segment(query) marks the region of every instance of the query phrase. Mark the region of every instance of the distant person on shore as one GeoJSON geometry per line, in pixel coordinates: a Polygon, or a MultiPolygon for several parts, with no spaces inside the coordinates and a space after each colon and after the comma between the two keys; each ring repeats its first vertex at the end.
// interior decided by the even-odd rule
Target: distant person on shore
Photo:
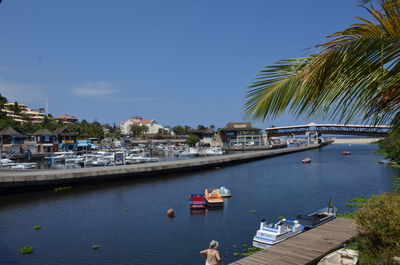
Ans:
{"type": "Polygon", "coordinates": [[[219,252],[215,249],[217,249],[219,244],[218,241],[212,240],[209,245],[209,248],[204,250],[200,251],[200,253],[205,259],[206,260],[205,265],[222,265],[222,263],[221,258],[219,252]]]}

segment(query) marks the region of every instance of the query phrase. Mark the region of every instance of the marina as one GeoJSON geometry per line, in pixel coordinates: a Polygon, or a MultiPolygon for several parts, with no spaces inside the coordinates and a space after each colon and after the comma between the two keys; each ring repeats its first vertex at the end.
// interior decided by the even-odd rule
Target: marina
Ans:
{"type": "MultiPolygon", "coordinates": [[[[317,144],[300,147],[289,148],[225,155],[189,159],[131,165],[108,167],[96,167],[78,168],[54,170],[11,171],[3,171],[0,177],[0,192],[11,192],[15,189],[20,189],[44,186],[66,185],[70,185],[83,182],[90,183],[95,183],[106,180],[121,180],[127,178],[135,178],[148,176],[161,175],[185,171],[204,170],[202,169],[231,165],[237,163],[241,163],[270,157],[319,148],[330,143],[317,144]]],[[[104,166],[107,161],[103,159],[97,161],[102,162],[104,166]]]]}
{"type": "MultiPolygon", "coordinates": [[[[400,176],[398,170],[387,165],[378,163],[382,156],[372,153],[377,145],[353,145],[347,148],[352,152],[351,156],[342,156],[343,145],[330,145],[325,147],[231,165],[227,167],[212,167],[206,170],[200,170],[171,173],[167,177],[160,175],[149,178],[131,179],[127,178],[123,181],[90,185],[77,185],[69,188],[9,195],[3,195],[0,204],[1,232],[0,251],[0,264],[51,265],[56,263],[60,265],[79,264],[150,264],[159,265],[202,264],[198,251],[207,247],[212,238],[220,242],[219,248],[224,264],[235,263],[244,257],[232,255],[248,250],[243,245],[251,246],[255,232],[259,227],[261,218],[275,223],[280,216],[290,219],[300,214],[310,213],[326,205],[330,195],[339,212],[352,211],[351,207],[346,206],[348,199],[360,196],[367,196],[390,190],[393,186],[395,176],[400,176]],[[228,187],[233,196],[224,199],[224,208],[190,210],[188,203],[191,193],[203,193],[206,188],[228,187]],[[26,245],[31,245],[35,251],[30,255],[20,255],[17,250],[26,245]],[[306,165],[299,162],[306,155],[313,159],[312,163],[306,165]],[[175,218],[166,217],[166,210],[174,208],[175,218]],[[102,246],[94,252],[90,247],[95,244],[102,246]],[[41,230],[32,229],[36,225],[42,225],[41,230]],[[136,249],[147,249],[143,253],[136,249]],[[64,253],[69,253],[67,260],[64,253]]],[[[308,234],[305,232],[278,244],[274,248],[308,234]]],[[[305,245],[299,249],[306,253],[314,253],[313,249],[305,245]]],[[[293,245],[286,252],[292,252],[293,245]]],[[[325,225],[310,230],[320,229],[325,225]]]]}

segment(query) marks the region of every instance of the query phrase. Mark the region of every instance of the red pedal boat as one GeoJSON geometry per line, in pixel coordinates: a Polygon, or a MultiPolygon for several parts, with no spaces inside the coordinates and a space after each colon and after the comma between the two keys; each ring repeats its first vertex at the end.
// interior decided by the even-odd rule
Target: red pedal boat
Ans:
{"type": "Polygon", "coordinates": [[[305,158],[301,161],[304,163],[310,163],[311,161],[311,159],[307,157],[308,158],[305,158]]]}
{"type": "Polygon", "coordinates": [[[189,205],[190,209],[205,209],[206,207],[206,202],[205,198],[203,194],[192,194],[190,198],[189,199],[189,205]]]}

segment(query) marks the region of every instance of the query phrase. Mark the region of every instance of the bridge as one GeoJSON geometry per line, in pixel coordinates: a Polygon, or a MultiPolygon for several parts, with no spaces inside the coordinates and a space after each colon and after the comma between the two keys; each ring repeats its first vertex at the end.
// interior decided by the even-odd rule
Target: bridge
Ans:
{"type": "Polygon", "coordinates": [[[281,136],[300,135],[304,135],[308,132],[316,133],[319,135],[325,134],[336,135],[355,135],[359,136],[380,137],[386,137],[391,127],[389,126],[381,126],[359,125],[330,124],[321,124],[311,123],[306,125],[289,126],[283,127],[272,127],[266,129],[268,136],[281,136]]]}
{"type": "Polygon", "coordinates": [[[275,127],[267,128],[266,130],[268,138],[271,137],[287,136],[302,135],[307,135],[309,143],[310,141],[311,135],[315,135],[316,141],[322,135],[347,135],[362,136],[378,138],[381,137],[386,137],[389,132],[391,128],[390,126],[380,125],[381,126],[363,125],[356,125],[334,124],[321,124],[312,123],[305,125],[290,126],[280,127],[275,127]]]}

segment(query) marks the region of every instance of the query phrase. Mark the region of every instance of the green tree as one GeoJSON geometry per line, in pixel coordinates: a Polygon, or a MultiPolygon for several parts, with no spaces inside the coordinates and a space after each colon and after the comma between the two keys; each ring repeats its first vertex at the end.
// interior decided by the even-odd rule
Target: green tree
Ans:
{"type": "Polygon", "coordinates": [[[400,228],[400,193],[385,193],[379,196],[375,196],[368,200],[369,201],[361,206],[363,207],[356,211],[355,219],[359,229],[359,240],[365,243],[360,248],[360,264],[369,264],[373,265],[378,264],[397,264],[392,260],[394,256],[400,256],[400,228]]]}
{"type": "Polygon", "coordinates": [[[198,136],[191,134],[190,134],[186,140],[186,143],[190,146],[195,146],[199,141],[200,140],[198,136]]]}
{"type": "Polygon", "coordinates": [[[387,158],[398,163],[400,163],[400,129],[395,129],[384,139],[378,142],[381,149],[385,152],[387,158]]]}
{"type": "Polygon", "coordinates": [[[3,112],[4,106],[8,101],[6,97],[2,96],[0,92],[0,119],[2,119],[6,117],[6,114],[7,113],[3,112]]]}
{"type": "Polygon", "coordinates": [[[173,126],[172,130],[175,134],[176,135],[185,135],[186,133],[186,132],[185,128],[179,125],[174,127],[173,126]]]}
{"type": "Polygon", "coordinates": [[[359,119],[376,124],[389,122],[398,127],[400,123],[400,52],[400,25],[399,20],[400,8],[400,0],[384,0],[379,2],[379,10],[372,7],[366,9],[375,21],[359,18],[359,22],[342,31],[332,34],[329,41],[317,46],[317,53],[304,58],[299,58],[279,61],[274,65],[268,66],[261,70],[256,80],[251,86],[246,96],[245,111],[249,117],[256,119],[274,118],[287,110],[295,115],[316,116],[335,118],[340,122],[347,122],[359,119]]]}
{"type": "Polygon", "coordinates": [[[130,130],[133,136],[136,137],[137,137],[144,133],[148,131],[149,128],[147,126],[143,125],[138,125],[134,124],[132,125],[130,130]]]}

